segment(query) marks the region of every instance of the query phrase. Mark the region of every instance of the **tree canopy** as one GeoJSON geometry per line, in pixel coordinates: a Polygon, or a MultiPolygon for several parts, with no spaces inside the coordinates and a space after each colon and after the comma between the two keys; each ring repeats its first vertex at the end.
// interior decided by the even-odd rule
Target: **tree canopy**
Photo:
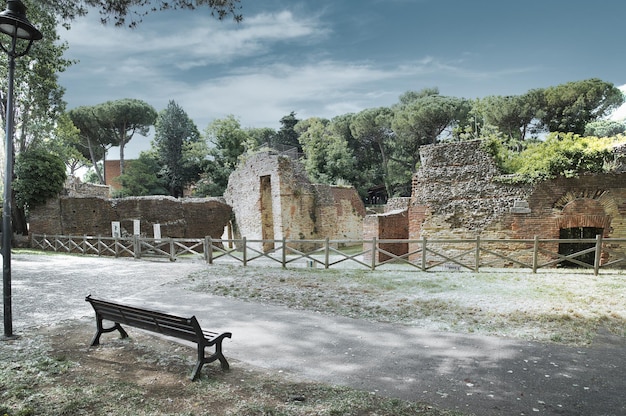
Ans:
{"type": "Polygon", "coordinates": [[[165,110],[160,113],[156,123],[154,141],[154,147],[161,163],[161,174],[171,196],[182,197],[185,186],[197,180],[204,167],[204,157],[196,158],[185,157],[198,145],[202,144],[199,130],[183,109],[175,102],[171,100],[165,110]]]}
{"type": "Polygon", "coordinates": [[[587,123],[600,119],[624,103],[624,94],[612,84],[598,79],[589,79],[581,81],[571,82],[547,88],[543,92],[543,99],[542,112],[540,119],[550,132],[569,132],[582,135],[587,123]]]}
{"type": "Polygon", "coordinates": [[[461,98],[441,96],[436,89],[427,89],[417,93],[408,93],[400,98],[400,103],[395,109],[391,126],[394,132],[393,151],[391,158],[413,172],[417,169],[419,161],[419,148],[424,145],[435,143],[442,138],[443,133],[448,131],[447,138],[452,138],[452,128],[466,121],[470,108],[469,102],[461,98]]]}
{"type": "Polygon", "coordinates": [[[111,22],[116,26],[127,26],[133,28],[137,26],[147,14],[159,11],[183,9],[194,10],[206,7],[210,10],[211,15],[220,20],[230,16],[237,22],[242,20],[240,0],[77,0],[41,0],[42,5],[56,12],[63,19],[70,21],[87,14],[90,8],[97,10],[100,15],[101,21],[105,24],[111,22]]]}
{"type": "Polygon", "coordinates": [[[49,199],[56,196],[62,191],[66,178],[65,164],[59,156],[42,147],[38,147],[22,153],[17,157],[15,167],[16,178],[12,185],[15,192],[17,205],[21,208],[26,208],[44,204],[49,199]]]}
{"type": "Polygon", "coordinates": [[[133,137],[135,133],[144,136],[148,135],[150,127],[153,126],[157,118],[157,111],[150,105],[144,101],[137,99],[127,98],[118,100],[108,101],[94,107],[93,113],[96,122],[105,135],[111,138],[113,146],[119,146],[120,154],[120,173],[124,174],[124,152],[125,146],[133,137]]]}

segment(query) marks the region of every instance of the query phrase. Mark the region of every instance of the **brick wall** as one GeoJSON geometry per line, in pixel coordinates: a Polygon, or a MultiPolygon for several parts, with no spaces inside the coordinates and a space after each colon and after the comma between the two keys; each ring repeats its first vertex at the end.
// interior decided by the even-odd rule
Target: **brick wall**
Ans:
{"type": "Polygon", "coordinates": [[[137,197],[117,199],[107,199],[95,197],[62,197],[50,201],[44,206],[33,209],[30,214],[30,232],[37,234],[111,236],[111,221],[120,221],[122,235],[133,235],[133,220],[141,220],[141,234],[148,237],[153,237],[153,224],[161,224],[161,237],[184,238],[203,238],[207,236],[221,238],[223,231],[231,216],[231,208],[221,198],[199,199],[178,199],[165,196],[161,197],[137,197]]]}
{"type": "MultiPolygon", "coordinates": [[[[366,211],[354,188],[312,184],[300,163],[288,157],[269,153],[258,153],[247,158],[229,178],[229,183],[224,195],[226,202],[233,207],[239,235],[251,240],[259,240],[271,235],[274,240],[287,239],[302,240],[323,239],[327,237],[331,239],[362,239],[362,220],[366,211]]],[[[273,247],[263,247],[259,242],[256,248],[267,251],[273,247]]],[[[297,244],[291,244],[296,248],[297,244]]]]}
{"type": "MultiPolygon", "coordinates": [[[[443,145],[426,146],[421,149],[422,165],[413,180],[413,192],[408,214],[410,239],[473,239],[479,236],[483,239],[531,239],[537,236],[542,239],[559,239],[561,228],[584,227],[603,228],[603,237],[626,238],[626,173],[615,173],[584,175],[577,178],[562,178],[541,182],[535,185],[508,185],[499,181],[500,176],[490,157],[480,149],[480,142],[463,142],[443,145]]],[[[558,252],[558,242],[546,249],[558,252]]],[[[419,247],[414,243],[411,252],[419,247]]],[[[609,258],[607,253],[603,258],[609,258]]]]}

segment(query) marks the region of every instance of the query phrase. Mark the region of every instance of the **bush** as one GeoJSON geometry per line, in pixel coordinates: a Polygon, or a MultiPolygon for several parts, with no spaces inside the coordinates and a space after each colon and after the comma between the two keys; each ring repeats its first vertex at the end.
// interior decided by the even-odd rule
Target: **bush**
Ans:
{"type": "Polygon", "coordinates": [[[21,208],[42,205],[49,199],[58,195],[63,189],[67,176],[64,162],[58,155],[54,154],[43,148],[36,148],[19,154],[16,159],[15,170],[16,179],[13,183],[13,188],[16,194],[16,199],[17,205],[21,208]]]}

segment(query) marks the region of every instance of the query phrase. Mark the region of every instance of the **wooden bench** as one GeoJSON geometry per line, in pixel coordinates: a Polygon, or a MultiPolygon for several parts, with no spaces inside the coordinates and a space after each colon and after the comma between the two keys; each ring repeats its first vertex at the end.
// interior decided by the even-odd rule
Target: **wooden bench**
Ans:
{"type": "Polygon", "coordinates": [[[204,364],[219,360],[223,370],[229,370],[229,365],[222,352],[222,342],[225,337],[231,338],[231,332],[219,333],[203,330],[200,326],[195,316],[187,318],[164,313],[152,310],[129,306],[102,299],[96,299],[90,295],[85,298],[93,307],[96,315],[97,331],[90,346],[99,346],[101,334],[118,330],[123,338],[129,337],[126,331],[122,328],[122,324],[197,343],[197,361],[191,376],[192,381],[197,379],[204,364]],[[205,348],[215,346],[215,352],[207,357],[205,353],[205,348]],[[102,324],[104,320],[115,323],[110,327],[106,327],[102,324]]]}

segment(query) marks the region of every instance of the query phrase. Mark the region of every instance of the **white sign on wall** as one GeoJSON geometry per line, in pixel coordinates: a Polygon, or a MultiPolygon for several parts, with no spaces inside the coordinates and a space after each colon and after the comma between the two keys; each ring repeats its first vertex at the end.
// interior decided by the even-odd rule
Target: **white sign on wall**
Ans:
{"type": "Polygon", "coordinates": [[[153,229],[155,242],[160,242],[161,236],[161,231],[160,224],[153,224],[153,229]]]}
{"type": "Polygon", "coordinates": [[[111,223],[112,229],[112,237],[115,238],[120,238],[121,236],[121,229],[120,222],[118,221],[114,221],[111,223]]]}
{"type": "Polygon", "coordinates": [[[133,220],[133,235],[138,236],[140,235],[140,220],[133,220]]]}

